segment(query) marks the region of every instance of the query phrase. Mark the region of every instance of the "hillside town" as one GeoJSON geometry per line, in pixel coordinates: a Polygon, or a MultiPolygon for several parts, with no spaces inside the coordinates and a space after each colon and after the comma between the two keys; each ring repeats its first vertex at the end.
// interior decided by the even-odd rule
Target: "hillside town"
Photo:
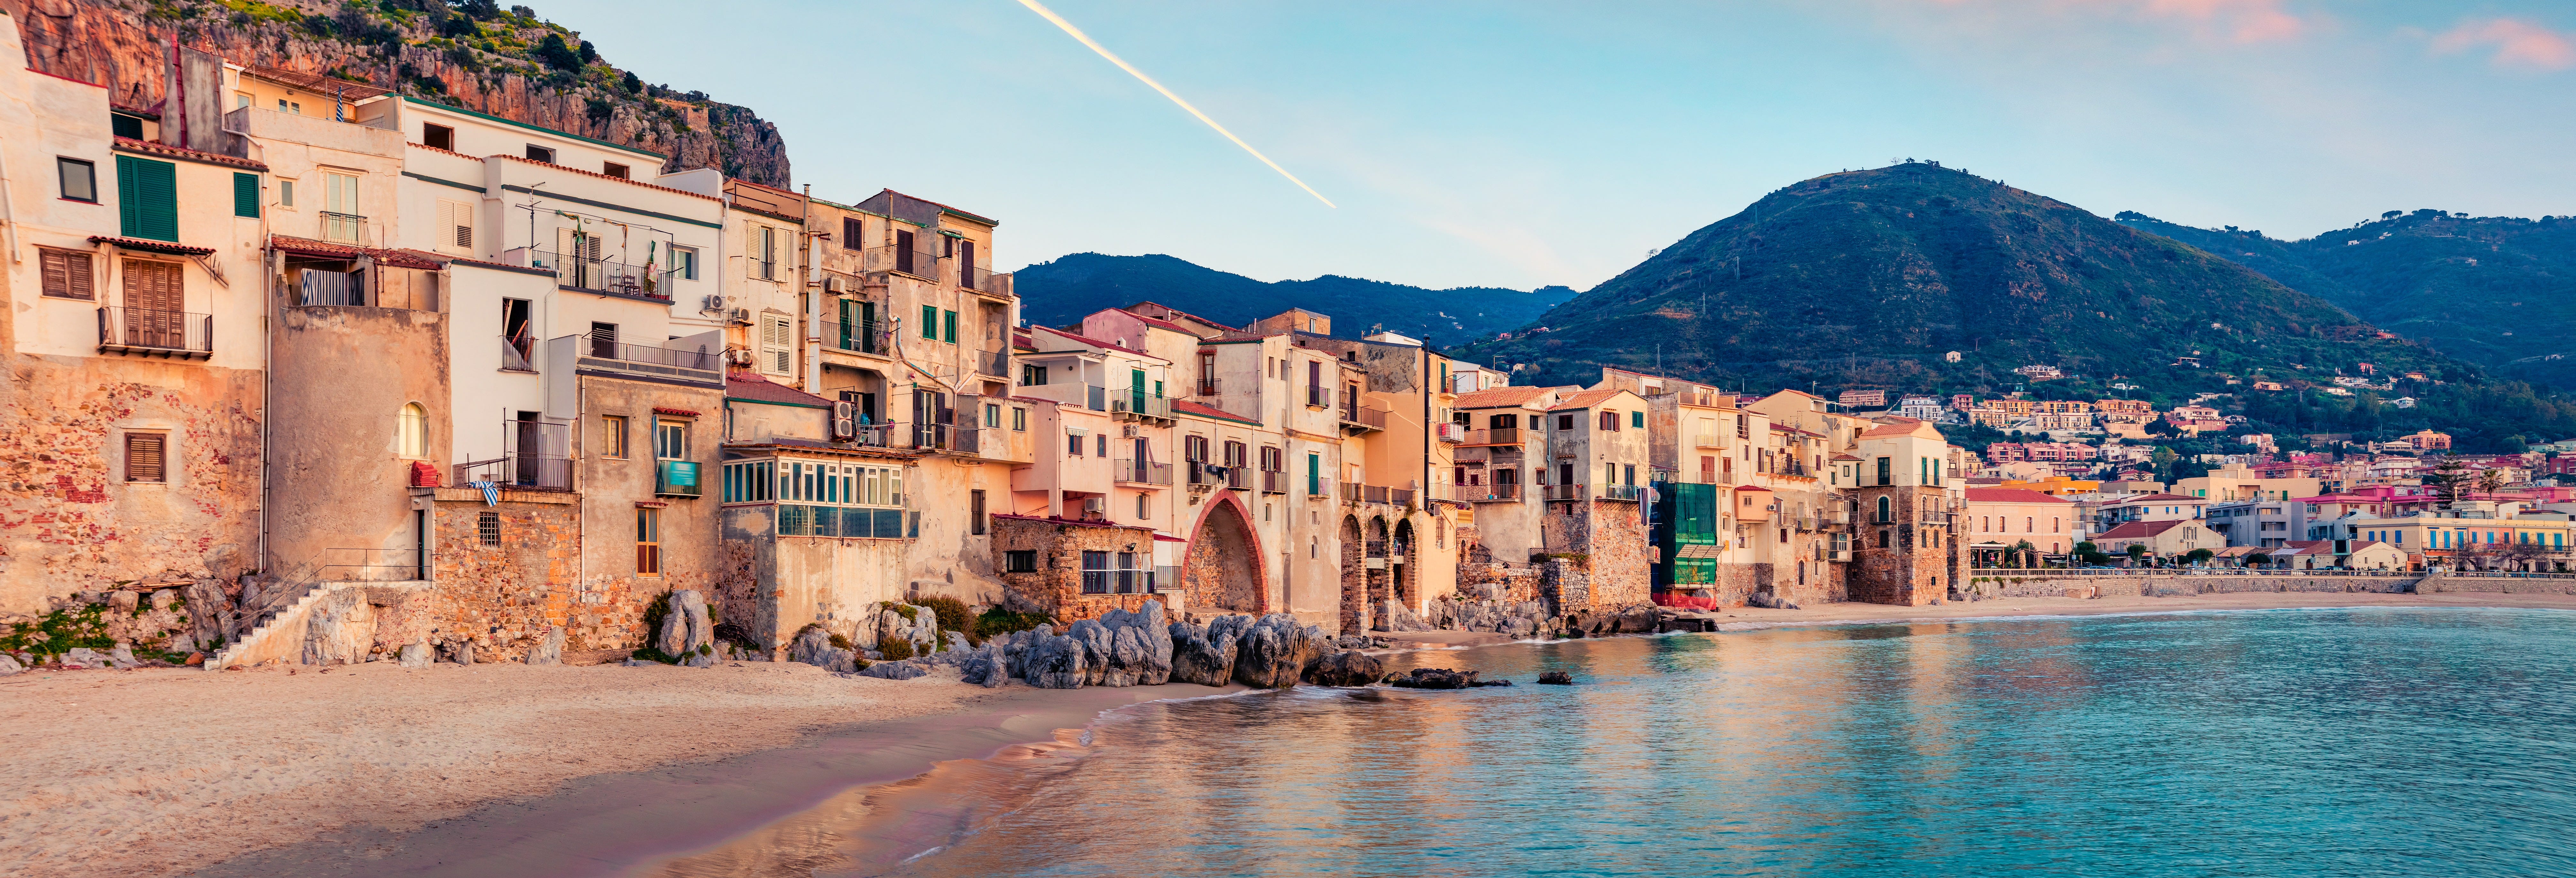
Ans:
{"type": "Polygon", "coordinates": [[[670,613],[700,613],[735,658],[784,660],[805,635],[871,642],[883,609],[939,602],[1060,625],[1154,611],[1202,624],[1224,615],[1281,616],[1339,637],[1450,627],[1529,635],[1573,615],[1864,602],[1916,606],[1980,599],[1981,570],[2049,567],[2562,570],[2576,490],[2533,483],[2560,470],[2555,452],[2453,457],[2436,431],[2349,452],[2283,452],[2267,435],[2192,461],[2200,475],[2162,478],[2154,437],[2226,433],[2229,417],[2197,403],[2155,412],[2146,401],[1729,390],[1688,378],[1606,368],[1578,383],[1534,385],[1508,364],[1466,362],[1394,332],[1336,333],[1332,315],[1291,307],[1241,326],[1142,301],[1056,326],[1030,324],[1000,258],[1001,220],[910,193],[789,191],[698,168],[658,174],[668,156],[312,74],[248,66],[179,46],[171,51],[175,100],[134,107],[102,87],[0,64],[0,151],[16,176],[6,197],[16,407],[0,592],[13,654],[61,662],[60,621],[111,610],[156,623],[116,638],[116,654],[209,666],[397,660],[540,661],[568,651],[647,650],[670,613]],[[1972,427],[2022,434],[1974,449],[1944,435],[1972,427]]]}

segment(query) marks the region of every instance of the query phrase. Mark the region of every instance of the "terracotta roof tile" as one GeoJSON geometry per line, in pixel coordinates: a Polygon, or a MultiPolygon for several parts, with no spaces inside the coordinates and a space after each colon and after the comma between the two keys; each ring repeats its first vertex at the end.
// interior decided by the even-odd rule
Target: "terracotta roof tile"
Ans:
{"type": "Polygon", "coordinates": [[[2039,491],[2020,488],[1983,488],[1969,487],[1965,491],[1968,502],[2015,503],[2048,503],[2071,504],[2067,499],[2039,491]]]}
{"type": "Polygon", "coordinates": [[[1506,386],[1461,394],[1456,397],[1452,407],[1460,409],[1513,406],[1521,406],[1547,395],[1548,388],[1532,386],[1506,386]]]}
{"type": "Polygon", "coordinates": [[[1576,409],[1588,409],[1624,391],[1613,389],[1584,390],[1558,401],[1549,411],[1560,411],[1576,409]]]}
{"type": "Polygon", "coordinates": [[[764,402],[830,408],[833,401],[771,380],[753,373],[736,371],[728,373],[725,394],[727,398],[764,402]]]}

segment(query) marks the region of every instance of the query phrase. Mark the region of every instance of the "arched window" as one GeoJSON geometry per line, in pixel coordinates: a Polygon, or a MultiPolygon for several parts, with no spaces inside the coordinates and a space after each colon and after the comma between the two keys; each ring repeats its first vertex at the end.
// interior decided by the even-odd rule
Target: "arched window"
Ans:
{"type": "Polygon", "coordinates": [[[1892,501],[1890,497],[1882,496],[1877,499],[1877,522],[1893,522],[1892,501]]]}
{"type": "Polygon", "coordinates": [[[406,459],[423,459],[427,457],[427,419],[425,409],[417,403],[407,403],[398,413],[397,434],[397,456],[406,459]]]}

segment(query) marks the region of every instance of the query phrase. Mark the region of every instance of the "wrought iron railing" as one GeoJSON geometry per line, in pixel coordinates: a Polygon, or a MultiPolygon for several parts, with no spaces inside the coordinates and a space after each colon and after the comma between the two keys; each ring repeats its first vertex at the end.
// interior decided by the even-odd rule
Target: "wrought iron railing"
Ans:
{"type": "Polygon", "coordinates": [[[1116,395],[1109,399],[1112,416],[1119,415],[1167,420],[1172,418],[1170,399],[1131,392],[1116,395]]]}
{"type": "Polygon", "coordinates": [[[824,329],[824,341],[835,349],[868,354],[885,354],[888,350],[887,327],[882,321],[862,321],[827,322],[824,329]]]}
{"type": "Polygon", "coordinates": [[[639,265],[598,258],[589,258],[530,249],[531,267],[550,269],[556,272],[559,287],[583,291],[669,300],[671,270],[654,265],[639,265]]]}
{"type": "Polygon", "coordinates": [[[1202,377],[1195,382],[1195,395],[1205,397],[1221,395],[1221,379],[1210,377],[1202,377]]]}
{"type": "Polygon", "coordinates": [[[211,355],[211,315],[159,309],[105,307],[99,309],[100,347],[132,352],[211,355]]]}
{"type": "Polygon", "coordinates": [[[1509,484],[1468,485],[1459,486],[1464,500],[1471,502],[1517,502],[1523,499],[1522,484],[1509,484]]]}
{"type": "Polygon", "coordinates": [[[320,239],[327,241],[349,244],[363,245],[368,220],[367,216],[324,211],[318,213],[320,225],[320,239]]]}
{"type": "Polygon", "coordinates": [[[1170,464],[1154,462],[1149,460],[1113,459],[1112,470],[1114,480],[1121,483],[1160,486],[1172,485],[1172,468],[1170,464]]]}
{"type": "Polygon", "coordinates": [[[1591,498],[1588,485],[1580,484],[1542,486],[1544,500],[1553,501],[1586,500],[1591,498]]]}
{"type": "Polygon", "coordinates": [[[561,455],[507,453],[494,459],[457,464],[453,467],[453,485],[470,486],[478,482],[489,482],[496,486],[522,490],[569,491],[572,487],[572,459],[561,455]]]}

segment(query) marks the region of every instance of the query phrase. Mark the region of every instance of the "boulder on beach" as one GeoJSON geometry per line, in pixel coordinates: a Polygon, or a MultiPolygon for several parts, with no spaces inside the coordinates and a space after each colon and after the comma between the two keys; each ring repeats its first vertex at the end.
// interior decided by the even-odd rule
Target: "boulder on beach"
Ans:
{"type": "Polygon", "coordinates": [[[908,660],[904,661],[874,663],[859,673],[863,676],[891,680],[911,680],[927,675],[928,671],[920,664],[908,660]]]}
{"type": "Polygon", "coordinates": [[[1210,624],[1211,638],[1221,631],[1236,638],[1237,644],[1233,673],[1234,681],[1258,688],[1291,688],[1297,684],[1307,661],[1324,649],[1326,638],[1318,626],[1299,626],[1294,617],[1283,613],[1260,617],[1240,616],[1222,617],[1210,624]]]}
{"type": "Polygon", "coordinates": [[[684,657],[701,646],[710,646],[713,641],[713,628],[709,621],[708,607],[703,595],[694,589],[680,589],[670,592],[661,631],[654,645],[657,650],[669,656],[684,657]]]}
{"type": "Polygon", "coordinates": [[[526,663],[530,665],[560,665],[565,636],[562,626],[550,626],[547,635],[531,648],[527,656],[526,663]]]}
{"type": "Polygon", "coordinates": [[[399,667],[411,669],[429,668],[433,661],[433,653],[428,644],[421,642],[403,644],[399,651],[399,667]]]}
{"type": "Polygon", "coordinates": [[[1548,685],[1572,685],[1574,681],[1569,672],[1561,671],[1548,671],[1540,674],[1537,680],[1537,684],[1548,685]]]}
{"type": "Polygon", "coordinates": [[[1170,625],[1170,635],[1173,645],[1170,679],[1210,686],[1225,686],[1231,681],[1239,645],[1231,634],[1219,632],[1212,638],[1209,628],[1175,622],[1170,625]]]}
{"type": "Polygon", "coordinates": [[[837,673],[851,673],[858,671],[858,657],[855,650],[833,646],[830,633],[818,626],[809,626],[790,642],[788,660],[818,666],[837,673]]]}
{"type": "Polygon", "coordinates": [[[1393,676],[1388,679],[1389,684],[1400,688],[1445,690],[1471,688],[1478,685],[1478,672],[1435,668],[1415,668],[1408,674],[1393,676]]]}
{"type": "Polygon", "coordinates": [[[1071,636],[1053,636],[1036,643],[1027,661],[1026,680],[1030,685],[1039,688],[1074,689],[1088,682],[1087,649],[1081,641],[1071,636]]]}
{"type": "Polygon", "coordinates": [[[1378,657],[1357,651],[1344,651],[1316,658],[1308,664],[1302,675],[1304,682],[1317,685],[1337,687],[1357,687],[1372,685],[1385,675],[1383,663],[1378,657]]]}

